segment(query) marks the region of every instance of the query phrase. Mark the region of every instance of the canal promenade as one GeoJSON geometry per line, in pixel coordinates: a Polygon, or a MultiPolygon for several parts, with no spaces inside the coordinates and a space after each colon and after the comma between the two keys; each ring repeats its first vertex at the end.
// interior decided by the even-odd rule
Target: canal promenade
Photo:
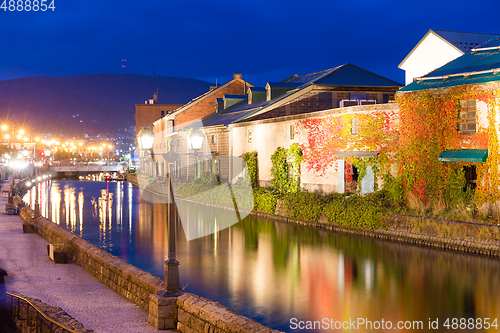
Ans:
{"type": "MultiPolygon", "coordinates": [[[[0,268],[7,270],[6,285],[7,291],[38,299],[50,306],[60,307],[87,328],[97,333],[104,332],[160,332],[149,325],[147,312],[103,284],[80,266],[74,263],[66,264],[55,264],[47,255],[47,241],[37,234],[23,233],[22,225],[23,221],[19,216],[0,214],[0,268]]],[[[3,211],[7,198],[0,198],[0,207],[3,211]]]]}

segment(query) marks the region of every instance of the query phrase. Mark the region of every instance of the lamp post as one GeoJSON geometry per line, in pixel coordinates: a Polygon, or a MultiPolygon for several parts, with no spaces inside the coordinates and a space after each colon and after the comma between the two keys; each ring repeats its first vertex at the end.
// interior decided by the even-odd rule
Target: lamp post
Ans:
{"type": "MultiPolygon", "coordinates": [[[[168,221],[169,243],[168,259],[164,262],[165,266],[165,290],[162,294],[168,297],[180,296],[183,293],[180,286],[179,273],[179,268],[178,270],[179,263],[176,259],[175,227],[175,223],[177,220],[177,211],[174,200],[173,189],[171,184],[170,171],[169,174],[169,192],[170,198],[168,208],[168,221]]],[[[144,166],[145,161],[144,160],[152,151],[154,139],[154,132],[149,128],[143,128],[138,134],[137,138],[140,151],[141,162],[144,166]]],[[[154,157],[151,153],[151,156],[154,160],[154,157]]]]}
{"type": "Polygon", "coordinates": [[[39,176],[38,167],[36,163],[35,164],[35,177],[36,181],[35,186],[35,196],[34,213],[34,217],[38,217],[41,216],[40,212],[39,195],[38,190],[39,192],[39,182],[41,181],[41,177],[39,176]]]}

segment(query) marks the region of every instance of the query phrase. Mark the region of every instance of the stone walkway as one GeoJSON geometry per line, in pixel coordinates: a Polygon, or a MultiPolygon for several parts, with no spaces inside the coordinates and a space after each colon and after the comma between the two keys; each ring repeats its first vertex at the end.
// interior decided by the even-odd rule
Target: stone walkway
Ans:
{"type": "MultiPolygon", "coordinates": [[[[39,299],[48,305],[62,308],[70,315],[83,324],[85,328],[92,329],[97,333],[106,332],[112,333],[121,332],[169,332],[156,330],[147,324],[148,313],[141,308],[107,287],[77,264],[55,264],[47,255],[47,241],[36,234],[24,234],[22,230],[22,219],[16,215],[3,215],[6,198],[0,198],[0,268],[7,270],[6,285],[7,291],[17,292],[25,296],[39,299]]],[[[4,182],[3,187],[7,186],[4,182]]]]}

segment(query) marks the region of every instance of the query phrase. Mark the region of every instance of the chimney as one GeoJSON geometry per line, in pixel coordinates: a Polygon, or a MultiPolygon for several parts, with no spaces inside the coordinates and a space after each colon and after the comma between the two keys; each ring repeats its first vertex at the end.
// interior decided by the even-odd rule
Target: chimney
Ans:
{"type": "Polygon", "coordinates": [[[242,80],[242,74],[233,74],[233,79],[237,80],[236,79],[242,80]]]}
{"type": "Polygon", "coordinates": [[[154,93],[153,98],[153,103],[151,104],[157,104],[157,93],[154,93]]]}

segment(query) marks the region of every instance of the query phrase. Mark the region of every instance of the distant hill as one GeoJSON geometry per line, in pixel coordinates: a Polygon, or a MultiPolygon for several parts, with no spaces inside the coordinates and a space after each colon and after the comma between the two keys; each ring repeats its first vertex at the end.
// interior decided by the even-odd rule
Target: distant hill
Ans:
{"type": "Polygon", "coordinates": [[[153,93],[158,91],[158,104],[184,104],[209,90],[211,83],[194,79],[174,77],[152,77],[143,75],[125,74],[90,74],[61,77],[38,76],[0,81],[0,121],[17,122],[19,126],[25,126],[43,133],[83,135],[84,134],[115,133],[118,128],[126,128],[135,125],[135,104],[142,104],[147,100],[153,98],[153,93]]]}

